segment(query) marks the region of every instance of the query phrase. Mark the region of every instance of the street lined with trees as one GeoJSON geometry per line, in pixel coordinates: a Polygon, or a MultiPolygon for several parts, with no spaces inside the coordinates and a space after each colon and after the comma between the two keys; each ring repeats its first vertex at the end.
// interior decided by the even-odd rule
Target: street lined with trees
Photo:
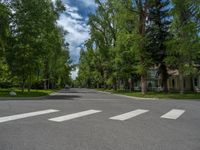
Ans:
{"type": "Polygon", "coordinates": [[[66,10],[61,0],[57,0],[53,2],[49,0],[23,0],[7,1],[1,0],[0,3],[0,88],[20,87],[23,92],[26,87],[29,92],[31,88],[36,89],[53,89],[63,87],[70,82],[70,69],[71,71],[68,44],[65,40],[65,36],[67,33],[62,27],[57,24],[57,20],[59,19],[59,14],[66,10]]]}
{"type": "MultiPolygon", "coordinates": [[[[180,86],[179,91],[183,93],[186,82],[184,78],[186,76],[190,76],[193,85],[193,77],[198,76],[199,72],[200,46],[200,16],[200,1],[187,0],[183,1],[179,0],[125,0],[107,0],[104,2],[96,0],[97,10],[95,14],[90,14],[88,24],[90,27],[90,39],[86,41],[85,46],[80,53],[80,59],[78,76],[76,80],[76,84],[85,87],[111,89],[119,90],[117,89],[134,90],[136,81],[140,80],[140,88],[143,94],[147,93],[149,80],[149,71],[152,69],[156,70],[156,77],[159,79],[162,90],[167,93],[169,89],[168,84],[168,79],[172,75],[168,73],[174,69],[178,74],[178,85],[180,86]]],[[[173,87],[175,84],[173,80],[173,87]]]]}

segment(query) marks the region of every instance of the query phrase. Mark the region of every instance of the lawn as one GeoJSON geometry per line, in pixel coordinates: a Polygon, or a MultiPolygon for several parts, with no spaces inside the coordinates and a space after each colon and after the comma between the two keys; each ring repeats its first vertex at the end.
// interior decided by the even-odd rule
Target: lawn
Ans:
{"type": "Polygon", "coordinates": [[[200,101],[200,93],[193,93],[195,92],[186,93],[182,94],[173,92],[174,93],[170,93],[154,92],[148,92],[148,93],[144,95],[140,92],[136,92],[124,91],[116,91],[110,90],[98,89],[96,90],[110,92],[116,94],[120,94],[128,96],[138,97],[145,98],[152,98],[167,99],[199,99],[200,101]]]}
{"type": "Polygon", "coordinates": [[[10,96],[9,93],[11,91],[12,91],[16,92],[17,96],[14,97],[35,97],[46,96],[55,91],[57,90],[38,90],[32,89],[29,93],[26,89],[24,93],[21,93],[23,92],[19,89],[11,89],[13,90],[9,89],[0,89],[0,97],[12,97],[14,96],[10,96]]]}

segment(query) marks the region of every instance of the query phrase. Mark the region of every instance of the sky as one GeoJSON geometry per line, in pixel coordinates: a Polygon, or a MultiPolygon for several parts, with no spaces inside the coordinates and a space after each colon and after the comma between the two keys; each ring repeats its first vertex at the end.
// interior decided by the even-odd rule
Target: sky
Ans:
{"type": "MultiPolygon", "coordinates": [[[[95,11],[96,6],[94,0],[62,0],[66,8],[66,11],[62,14],[61,15],[59,21],[58,19],[58,24],[62,26],[63,26],[64,29],[68,31],[68,33],[66,37],[66,41],[71,45],[69,47],[71,59],[72,59],[73,63],[78,63],[79,58],[79,54],[81,47],[83,47],[84,42],[89,38],[89,28],[87,24],[88,16],[89,13],[94,13],[95,11]]],[[[71,74],[72,77],[74,80],[77,75],[78,70],[74,71],[72,71],[71,74]]]]}

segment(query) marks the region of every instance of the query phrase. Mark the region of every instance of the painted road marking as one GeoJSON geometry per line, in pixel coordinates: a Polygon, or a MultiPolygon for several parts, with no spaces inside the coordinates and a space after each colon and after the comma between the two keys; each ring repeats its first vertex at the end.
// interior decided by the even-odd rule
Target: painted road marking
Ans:
{"type": "Polygon", "coordinates": [[[138,109],[127,113],[126,113],[116,116],[109,118],[113,120],[118,120],[123,121],[137,116],[145,113],[149,111],[149,110],[138,109]]]}
{"type": "Polygon", "coordinates": [[[61,122],[77,118],[93,114],[98,113],[103,111],[100,110],[86,110],[88,111],[84,111],[76,113],[71,114],[58,117],[49,119],[48,120],[57,122],[61,122]]]}
{"type": "Polygon", "coordinates": [[[185,111],[185,110],[176,109],[172,109],[172,110],[165,114],[161,116],[161,118],[172,119],[176,119],[180,117],[185,111]]]}
{"type": "Polygon", "coordinates": [[[33,112],[21,114],[11,115],[13,116],[0,117],[0,123],[7,122],[9,121],[21,119],[35,116],[46,114],[57,112],[60,110],[49,109],[47,110],[45,110],[33,112]]]}

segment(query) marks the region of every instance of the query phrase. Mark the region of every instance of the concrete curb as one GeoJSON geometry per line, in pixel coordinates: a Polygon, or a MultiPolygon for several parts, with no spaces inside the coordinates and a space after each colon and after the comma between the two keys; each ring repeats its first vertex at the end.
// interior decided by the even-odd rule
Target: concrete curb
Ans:
{"type": "Polygon", "coordinates": [[[114,94],[112,95],[123,97],[134,99],[139,100],[161,100],[158,98],[146,98],[138,97],[130,96],[119,94],[114,94]]]}
{"type": "MultiPolygon", "coordinates": [[[[110,92],[102,91],[98,91],[99,93],[110,94],[117,96],[122,97],[128,98],[136,100],[154,100],[152,101],[161,100],[178,100],[179,102],[180,99],[166,98],[146,98],[138,97],[130,96],[119,94],[112,93],[110,92]]],[[[183,99],[180,101],[199,101],[200,99],[183,99]]]]}
{"type": "Polygon", "coordinates": [[[97,91],[97,92],[105,94],[113,94],[111,92],[101,91],[97,91]]]}
{"type": "Polygon", "coordinates": [[[137,100],[161,100],[158,98],[146,98],[138,97],[130,96],[119,94],[115,94],[110,92],[102,91],[97,91],[100,93],[107,94],[111,94],[116,96],[129,98],[137,100]]]}

